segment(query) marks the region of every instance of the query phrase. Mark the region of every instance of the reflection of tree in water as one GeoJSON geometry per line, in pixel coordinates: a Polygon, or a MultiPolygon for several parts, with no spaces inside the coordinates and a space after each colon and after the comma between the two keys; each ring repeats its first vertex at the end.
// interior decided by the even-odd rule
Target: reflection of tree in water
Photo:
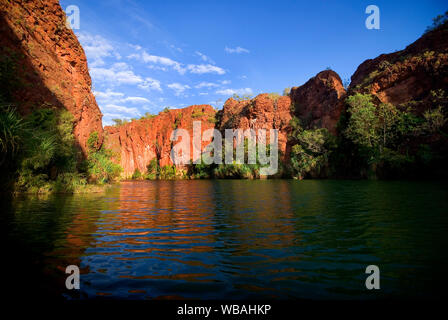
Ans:
{"type": "MultiPolygon", "coordinates": [[[[79,265],[80,257],[93,239],[93,234],[96,230],[95,219],[99,216],[94,214],[98,211],[98,203],[92,200],[98,195],[75,196],[69,195],[42,195],[38,196],[20,196],[10,203],[8,210],[2,210],[7,216],[8,223],[2,225],[8,228],[1,234],[7,238],[8,246],[5,256],[7,272],[12,280],[12,292],[32,294],[35,290],[36,297],[49,296],[58,297],[65,289],[65,267],[71,264],[79,265]]],[[[3,207],[6,202],[2,202],[3,207]]]]}

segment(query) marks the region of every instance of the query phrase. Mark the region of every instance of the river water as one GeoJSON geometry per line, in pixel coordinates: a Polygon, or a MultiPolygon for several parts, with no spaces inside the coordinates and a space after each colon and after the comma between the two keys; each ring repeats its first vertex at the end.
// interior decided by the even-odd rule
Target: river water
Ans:
{"type": "Polygon", "coordinates": [[[11,295],[28,296],[35,294],[63,299],[286,299],[344,299],[433,298],[442,295],[448,268],[448,189],[446,184],[433,182],[282,180],[253,181],[237,180],[197,180],[193,181],[149,181],[123,182],[100,194],[33,196],[20,196],[10,201],[2,201],[1,229],[2,243],[6,244],[2,259],[3,277],[10,280],[8,290],[11,295]],[[80,290],[66,290],[65,285],[65,269],[69,264],[81,267],[80,290]],[[366,290],[367,265],[377,265],[380,270],[380,290],[366,290]]]}

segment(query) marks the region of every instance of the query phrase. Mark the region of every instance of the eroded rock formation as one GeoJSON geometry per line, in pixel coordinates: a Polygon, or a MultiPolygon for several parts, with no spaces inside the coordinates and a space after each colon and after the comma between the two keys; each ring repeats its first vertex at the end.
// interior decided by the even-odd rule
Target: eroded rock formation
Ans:
{"type": "Polygon", "coordinates": [[[66,16],[59,4],[58,0],[32,1],[18,0],[0,0],[0,53],[16,59],[17,67],[20,84],[14,89],[13,96],[21,113],[26,114],[35,109],[51,106],[67,109],[74,117],[74,131],[75,137],[81,148],[85,153],[87,140],[91,132],[97,131],[102,140],[102,116],[91,90],[91,80],[88,70],[86,57],[84,51],[72,30],[66,27],[66,16]]]}
{"type": "Polygon", "coordinates": [[[290,130],[290,121],[292,117],[291,110],[291,99],[287,96],[277,96],[266,94],[261,94],[252,99],[238,101],[233,98],[228,99],[224,105],[218,126],[220,131],[224,132],[225,129],[253,129],[257,132],[258,129],[266,129],[269,137],[269,129],[279,129],[278,139],[279,145],[279,150],[284,160],[289,154],[289,149],[287,145],[288,137],[290,130]]]}
{"type": "MultiPolygon", "coordinates": [[[[389,54],[384,54],[374,59],[367,60],[361,64],[351,78],[351,82],[349,92],[354,92],[369,93],[375,96],[381,102],[399,105],[411,101],[422,101],[428,98],[431,91],[448,88],[448,25],[447,24],[437,29],[427,33],[403,50],[389,54]]],[[[422,105],[423,109],[426,107],[422,105]]]]}
{"type": "MultiPolygon", "coordinates": [[[[209,105],[196,105],[182,109],[178,109],[161,112],[160,114],[150,119],[146,119],[138,120],[116,127],[109,126],[105,127],[106,139],[106,147],[112,150],[115,155],[115,159],[123,168],[123,175],[127,177],[133,174],[137,168],[141,172],[146,172],[148,164],[154,159],[158,160],[160,166],[171,165],[170,153],[173,145],[180,141],[174,142],[170,140],[172,131],[178,128],[187,130],[191,138],[190,143],[192,151],[193,135],[193,121],[201,121],[201,135],[206,129],[214,128],[215,124],[215,115],[216,111],[209,105]]],[[[202,142],[202,148],[206,146],[210,142],[202,142]]],[[[191,159],[195,160],[192,152],[191,159]]]]}
{"type": "Polygon", "coordinates": [[[301,120],[302,124],[305,128],[327,128],[331,133],[336,134],[336,126],[343,108],[346,93],[339,75],[335,72],[330,70],[326,70],[319,73],[301,86],[292,88],[290,95],[294,110],[294,114],[301,120]]]}

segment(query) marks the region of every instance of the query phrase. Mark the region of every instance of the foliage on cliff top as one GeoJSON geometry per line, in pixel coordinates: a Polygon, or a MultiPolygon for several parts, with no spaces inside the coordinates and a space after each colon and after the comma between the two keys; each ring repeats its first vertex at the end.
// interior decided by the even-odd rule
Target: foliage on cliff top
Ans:
{"type": "Polygon", "coordinates": [[[432,25],[427,27],[425,31],[425,33],[427,33],[443,26],[443,25],[447,25],[448,19],[448,12],[447,10],[444,14],[436,16],[436,17],[432,19],[433,23],[432,25]]]}

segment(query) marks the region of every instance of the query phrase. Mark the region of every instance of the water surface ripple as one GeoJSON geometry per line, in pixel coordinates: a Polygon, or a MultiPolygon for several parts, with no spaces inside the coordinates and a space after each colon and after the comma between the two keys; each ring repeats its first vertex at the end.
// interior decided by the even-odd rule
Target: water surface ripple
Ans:
{"type": "Polygon", "coordinates": [[[234,299],[281,298],[330,299],[429,298],[439,295],[444,280],[443,271],[447,270],[448,192],[445,184],[430,182],[325,181],[300,181],[278,180],[261,181],[221,180],[205,181],[158,181],[124,182],[111,188],[104,194],[76,195],[55,195],[44,197],[18,197],[9,205],[5,204],[1,231],[8,244],[8,270],[17,280],[21,272],[31,272],[35,279],[34,286],[46,294],[73,299],[96,298],[153,299],[234,299]],[[81,291],[64,291],[65,267],[71,263],[81,267],[81,291]],[[376,291],[365,290],[365,267],[371,264],[379,265],[381,272],[381,289],[376,291]]]}

